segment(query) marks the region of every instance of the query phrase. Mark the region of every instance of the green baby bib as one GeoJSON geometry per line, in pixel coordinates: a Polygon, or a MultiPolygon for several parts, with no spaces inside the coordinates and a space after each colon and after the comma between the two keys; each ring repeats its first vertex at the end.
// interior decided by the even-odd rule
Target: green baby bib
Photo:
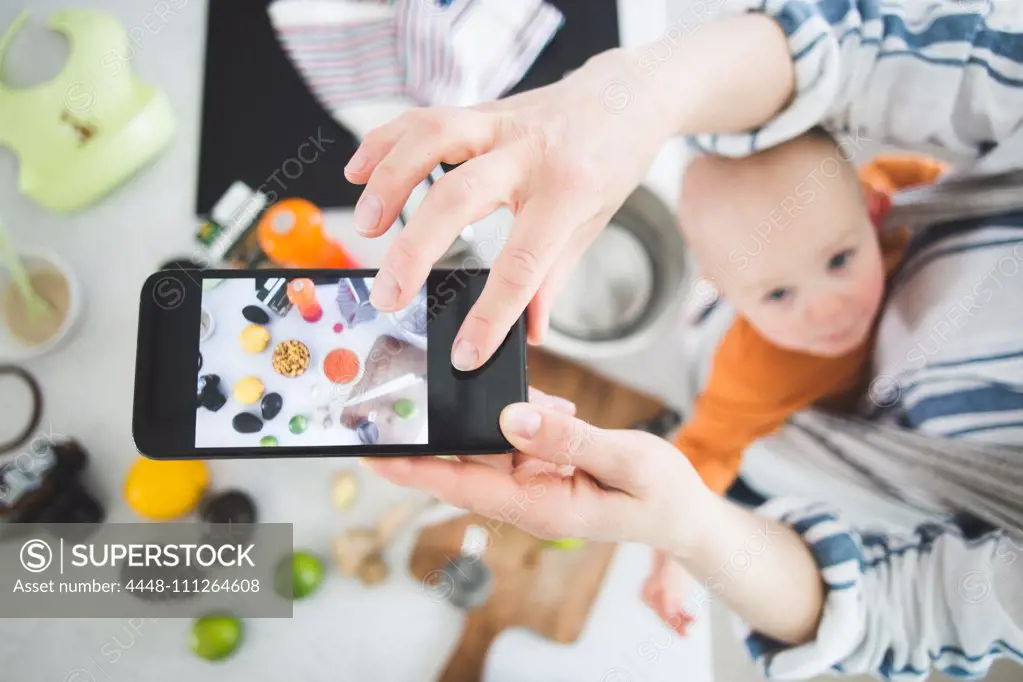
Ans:
{"type": "MultiPolygon", "coordinates": [[[[177,123],[165,94],[135,77],[123,55],[130,54],[129,37],[117,19],[105,13],[91,10],[67,10],[52,14],[46,26],[67,36],[71,51],[63,71],[51,81],[27,88],[10,88],[0,82],[0,145],[11,148],[19,159],[19,189],[48,210],[65,213],[83,208],[107,195],[162,151],[173,136],[177,123]]],[[[0,39],[0,66],[14,36],[29,16],[24,10],[0,39]]]]}

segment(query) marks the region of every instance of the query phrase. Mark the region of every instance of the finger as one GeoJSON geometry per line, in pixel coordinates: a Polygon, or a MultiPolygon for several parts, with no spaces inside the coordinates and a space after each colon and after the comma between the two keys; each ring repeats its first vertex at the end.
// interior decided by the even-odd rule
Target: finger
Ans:
{"type": "Polygon", "coordinates": [[[503,454],[483,455],[462,455],[458,456],[459,460],[465,462],[472,462],[492,467],[510,474],[515,469],[514,457],[514,453],[501,453],[503,454]]]}
{"type": "Polygon", "coordinates": [[[344,169],[345,178],[353,184],[364,185],[368,179],[373,169],[380,159],[384,158],[398,140],[407,132],[409,125],[408,119],[403,116],[393,121],[375,128],[364,137],[344,169]]]}
{"type": "MultiPolygon", "coordinates": [[[[392,143],[381,158],[369,158],[370,168],[365,188],[355,208],[355,221],[357,229],[362,235],[372,237],[383,233],[394,223],[413,191],[440,162],[456,164],[479,155],[490,149],[495,133],[492,118],[477,112],[460,109],[428,109],[407,116],[410,120],[404,133],[392,143]]],[[[381,151],[389,140],[385,140],[380,146],[381,151]]]]}
{"type": "Polygon", "coordinates": [[[560,465],[572,465],[594,477],[598,484],[628,493],[637,487],[636,471],[644,449],[649,446],[641,432],[600,429],[569,415],[524,403],[518,403],[509,406],[502,411],[500,422],[503,433],[512,445],[525,454],[560,465]]]}
{"type": "Polygon", "coordinates": [[[672,614],[666,621],[680,637],[686,637],[688,634],[688,626],[697,620],[684,609],[680,609],[672,614]]]}
{"type": "Polygon", "coordinates": [[[581,222],[575,213],[574,201],[544,198],[527,200],[516,220],[509,239],[496,258],[481,295],[470,311],[457,336],[452,350],[452,363],[458,370],[469,371],[477,369],[487,361],[506,338],[509,331],[526,309],[553,265],[561,255],[563,248],[575,226],[581,222]]]}
{"type": "MultiPolygon", "coordinates": [[[[541,465],[548,465],[547,469],[552,473],[567,473],[569,470],[518,453],[502,454],[485,455],[461,455],[457,458],[462,461],[479,463],[507,472],[511,472],[517,469],[539,473],[545,468],[541,465]]],[[[529,393],[530,402],[552,410],[562,412],[569,415],[574,415],[576,411],[576,405],[572,401],[545,393],[539,389],[529,386],[529,393]]]]}
{"type": "MultiPolygon", "coordinates": [[[[501,148],[468,161],[442,177],[430,188],[424,200],[388,249],[373,286],[371,301],[375,308],[387,311],[401,309],[408,305],[426,281],[432,269],[466,226],[492,213],[502,205],[509,202],[517,187],[524,163],[518,152],[508,148],[501,148]]],[[[454,286],[464,286],[464,281],[455,278],[454,286]]]]}
{"type": "Polygon", "coordinates": [[[535,387],[529,386],[529,399],[531,403],[536,404],[549,409],[565,413],[565,414],[574,415],[577,409],[575,403],[564,398],[548,394],[535,387]]]}
{"type": "Polygon", "coordinates": [[[558,297],[564,289],[565,284],[585,252],[607,221],[592,221],[589,225],[571,238],[567,247],[548,273],[541,286],[527,308],[527,341],[533,345],[540,345],[544,343],[549,330],[549,320],[558,297]]]}
{"type": "MultiPolygon", "coordinates": [[[[382,477],[397,485],[417,488],[428,492],[443,502],[459,508],[469,510],[490,518],[499,516],[511,500],[521,499],[527,494],[524,486],[510,474],[478,463],[422,458],[378,458],[364,461],[367,467],[382,477]]],[[[559,484],[555,481],[545,482],[548,487],[559,484]]],[[[555,495],[548,488],[545,495],[555,495]]],[[[565,481],[560,484],[567,487],[569,483],[565,481]]]]}
{"type": "MultiPolygon", "coordinates": [[[[411,131],[437,124],[437,120],[449,116],[457,116],[468,110],[445,108],[429,108],[422,107],[410,109],[396,119],[372,129],[362,140],[344,170],[345,178],[354,184],[365,184],[377,166],[387,155],[398,141],[411,131]]],[[[474,108],[480,114],[484,114],[482,109],[474,108]]]]}

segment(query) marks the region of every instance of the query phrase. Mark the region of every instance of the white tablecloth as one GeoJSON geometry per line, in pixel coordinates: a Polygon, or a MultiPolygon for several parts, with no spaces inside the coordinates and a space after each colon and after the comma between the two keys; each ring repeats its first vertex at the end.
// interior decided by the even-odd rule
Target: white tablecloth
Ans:
{"type": "MultiPolygon", "coordinates": [[[[17,160],[0,151],[0,212],[19,243],[49,246],[67,258],[84,285],[87,308],[78,334],[63,350],[25,364],[40,380],[46,396],[44,431],[78,438],[93,455],[87,483],[106,504],[112,521],[138,521],[120,497],[125,474],[136,457],[130,433],[138,291],[143,281],[165,258],[192,254],[206,5],[200,0],[168,3],[139,3],[128,0],[93,0],[88,6],[114,11],[140,37],[133,68],[166,91],[180,120],[175,143],[151,167],[102,203],[69,217],[48,214],[17,192],[17,160]]],[[[403,569],[413,536],[409,531],[388,552],[396,576],[373,591],[331,573],[317,598],[298,605],[293,620],[247,620],[246,645],[229,661],[215,665],[200,661],[188,652],[188,621],[38,620],[0,619],[0,680],[64,680],[68,682],[211,681],[427,680],[440,668],[456,640],[463,617],[450,606],[433,601],[403,569]]],[[[519,632],[507,632],[493,647],[487,670],[488,680],[599,680],[607,682],[673,680],[711,682],[710,643],[706,612],[686,640],[671,637],[638,600],[639,586],[650,560],[646,548],[625,545],[619,553],[581,641],[572,647],[559,647],[519,632]]],[[[405,492],[370,476],[349,460],[216,461],[211,466],[214,487],[246,489],[258,503],[261,520],[294,522],[296,545],[328,554],[331,539],[349,525],[367,523],[405,492]],[[331,474],[340,469],[360,470],[361,496],[353,509],[342,513],[329,506],[331,474]]],[[[656,348],[600,365],[603,372],[665,397],[678,395],[670,367],[678,365],[677,340],[666,337],[656,348]]],[[[621,8],[623,39],[627,42],[654,40],[666,30],[663,0],[628,0],[621,8]]],[[[367,241],[356,237],[348,211],[327,214],[327,224],[366,264],[376,263],[388,240],[367,241]]],[[[38,37],[31,42],[19,41],[4,71],[28,73],[53,61],[37,57],[59,41],[38,37]]],[[[650,183],[671,202],[677,180],[677,155],[666,153],[651,174],[650,183]]],[[[68,4],[60,0],[34,0],[35,21],[68,4]]],[[[18,3],[0,4],[0,25],[7,26],[18,10],[18,3]]]]}

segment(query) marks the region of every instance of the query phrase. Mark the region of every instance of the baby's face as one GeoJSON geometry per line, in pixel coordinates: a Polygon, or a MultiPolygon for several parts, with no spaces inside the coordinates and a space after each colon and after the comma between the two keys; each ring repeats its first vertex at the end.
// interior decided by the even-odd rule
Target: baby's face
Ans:
{"type": "Polygon", "coordinates": [[[712,279],[725,298],[766,338],[780,347],[822,356],[842,355],[864,342],[870,334],[885,290],[885,276],[878,237],[866,211],[856,179],[818,177],[816,182],[802,172],[784,179],[785,173],[771,177],[758,176],[753,183],[739,182],[733,189],[731,201],[717,201],[700,210],[700,228],[692,231],[689,242],[704,273],[712,279]]]}
{"type": "Polygon", "coordinates": [[[885,279],[877,235],[865,214],[833,216],[829,222],[807,221],[801,215],[793,216],[789,224],[775,236],[728,250],[732,261],[725,271],[729,276],[718,279],[722,292],[761,334],[778,346],[822,356],[842,355],[863,343],[870,333],[883,296],[885,279]]]}

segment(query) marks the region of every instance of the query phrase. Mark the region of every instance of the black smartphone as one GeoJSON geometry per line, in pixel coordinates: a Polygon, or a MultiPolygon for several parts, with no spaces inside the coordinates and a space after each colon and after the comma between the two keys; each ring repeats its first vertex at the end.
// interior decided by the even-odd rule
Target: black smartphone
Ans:
{"type": "Polygon", "coordinates": [[[140,300],[132,435],[139,453],[154,459],[207,459],[227,457],[440,455],[504,453],[512,450],[499,428],[499,414],[506,405],[527,399],[525,321],[521,318],[489,362],[473,372],[458,372],[449,361],[456,332],[484,287],[488,270],[434,270],[411,305],[396,313],[379,312],[369,302],[375,270],[167,270],[155,273],[143,285],[140,300]]]}

